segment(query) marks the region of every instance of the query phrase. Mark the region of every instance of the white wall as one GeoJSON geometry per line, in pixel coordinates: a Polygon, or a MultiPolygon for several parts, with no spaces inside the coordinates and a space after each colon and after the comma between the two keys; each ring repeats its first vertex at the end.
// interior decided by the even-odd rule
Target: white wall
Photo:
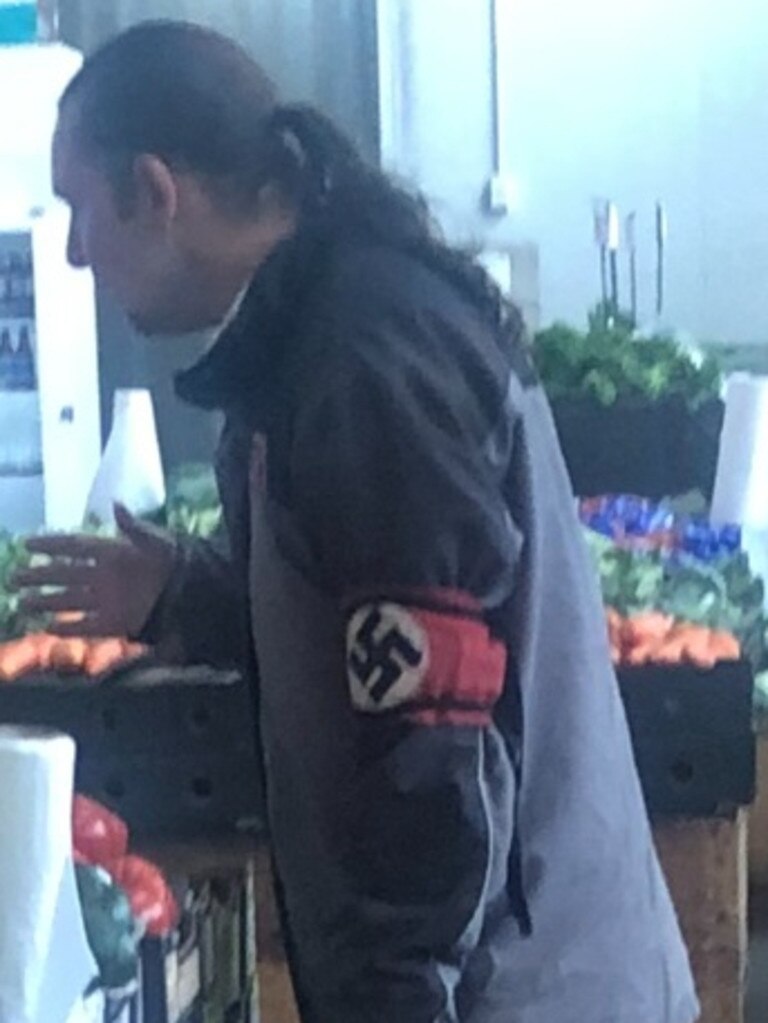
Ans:
{"type": "Polygon", "coordinates": [[[516,234],[513,218],[499,218],[488,212],[487,189],[495,168],[492,6],[490,0],[376,0],[380,141],[383,166],[423,192],[447,235],[455,242],[484,250],[486,263],[503,286],[509,287],[511,269],[511,292],[532,329],[540,322],[537,249],[516,234]]]}
{"type": "Polygon", "coordinates": [[[657,198],[665,202],[670,224],[664,325],[703,337],[768,342],[768,0],[497,0],[501,11],[500,66],[505,116],[503,157],[520,193],[513,215],[501,220],[488,216],[481,205],[482,192],[492,171],[491,12],[494,0],[378,0],[383,148],[385,163],[420,185],[429,194],[453,238],[500,246],[532,241],[540,247],[542,318],[581,321],[598,298],[599,282],[592,218],[593,199],[613,197],[624,214],[637,210],[641,314],[650,321],[654,302],[654,209],[657,198]]]}
{"type": "Polygon", "coordinates": [[[492,99],[490,6],[488,0],[377,0],[379,85],[382,160],[385,167],[418,187],[428,196],[447,231],[454,237],[467,239],[483,234],[487,226],[481,213],[482,193],[492,171],[492,99]]]}
{"type": "Polygon", "coordinates": [[[700,336],[745,340],[768,340],[768,5],[762,0],[581,0],[511,0],[513,27],[504,42],[503,66],[506,93],[513,123],[507,157],[521,184],[521,202],[514,231],[540,242],[543,317],[579,320],[598,293],[597,259],[591,233],[591,202],[597,196],[615,197],[625,213],[637,208],[641,248],[641,306],[650,313],[653,299],[653,204],[661,197],[670,215],[667,323],[700,336]]]}
{"type": "Polygon", "coordinates": [[[50,150],[56,121],[58,97],[80,66],[82,60],[76,51],[60,45],[42,46],[3,46],[0,64],[0,144],[0,219],[7,223],[24,224],[34,206],[48,207],[53,203],[50,169],[50,150]]]}

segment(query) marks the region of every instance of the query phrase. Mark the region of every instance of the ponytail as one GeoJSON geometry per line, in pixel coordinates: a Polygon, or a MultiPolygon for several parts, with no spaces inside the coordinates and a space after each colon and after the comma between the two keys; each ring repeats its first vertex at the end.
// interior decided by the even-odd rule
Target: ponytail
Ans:
{"type": "Polygon", "coordinates": [[[297,203],[305,220],[319,224],[332,235],[391,247],[415,256],[445,278],[471,301],[494,327],[502,329],[515,340],[523,340],[524,326],[517,309],[506,301],[489,275],[469,254],[445,243],[423,197],[400,186],[390,177],[365,161],[345,134],[315,108],[300,104],[276,106],[270,125],[293,155],[294,177],[282,183],[290,198],[297,203]]]}

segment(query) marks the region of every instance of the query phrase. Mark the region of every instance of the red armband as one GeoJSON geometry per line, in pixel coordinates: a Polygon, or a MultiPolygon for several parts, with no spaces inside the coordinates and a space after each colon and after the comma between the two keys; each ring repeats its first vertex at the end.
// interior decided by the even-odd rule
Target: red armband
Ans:
{"type": "Polygon", "coordinates": [[[350,616],[347,631],[347,665],[351,699],[356,711],[367,714],[395,713],[422,724],[486,725],[490,722],[492,709],[503,691],[506,673],[507,653],[505,645],[493,637],[480,616],[456,607],[454,600],[444,612],[436,600],[429,609],[403,602],[396,603],[383,600],[359,605],[350,616]]]}

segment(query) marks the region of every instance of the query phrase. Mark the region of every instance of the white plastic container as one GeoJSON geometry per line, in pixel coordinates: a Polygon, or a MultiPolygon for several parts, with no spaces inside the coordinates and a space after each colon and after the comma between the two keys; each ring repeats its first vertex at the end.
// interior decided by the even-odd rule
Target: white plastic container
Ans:
{"type": "Polygon", "coordinates": [[[151,395],[146,389],[120,389],[115,392],[112,428],[87,503],[85,520],[105,525],[114,524],[114,503],[122,503],[132,514],[141,515],[155,512],[164,505],[166,496],[164,476],[151,395]]]}
{"type": "MultiPolygon", "coordinates": [[[[742,527],[742,546],[749,556],[751,571],[768,583],[768,378],[739,373],[728,378],[725,395],[725,412],[711,513],[711,521],[717,525],[735,523],[742,527]]],[[[765,606],[768,611],[768,585],[766,589],[765,606]]]]}

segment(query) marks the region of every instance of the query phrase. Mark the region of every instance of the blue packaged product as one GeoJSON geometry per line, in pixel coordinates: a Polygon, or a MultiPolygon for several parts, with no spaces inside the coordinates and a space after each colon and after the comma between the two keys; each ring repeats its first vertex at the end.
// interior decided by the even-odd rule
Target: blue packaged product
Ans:
{"type": "Polygon", "coordinates": [[[735,553],[741,549],[742,538],[741,527],[737,525],[727,525],[721,528],[719,538],[721,546],[729,553],[735,553]]]}

